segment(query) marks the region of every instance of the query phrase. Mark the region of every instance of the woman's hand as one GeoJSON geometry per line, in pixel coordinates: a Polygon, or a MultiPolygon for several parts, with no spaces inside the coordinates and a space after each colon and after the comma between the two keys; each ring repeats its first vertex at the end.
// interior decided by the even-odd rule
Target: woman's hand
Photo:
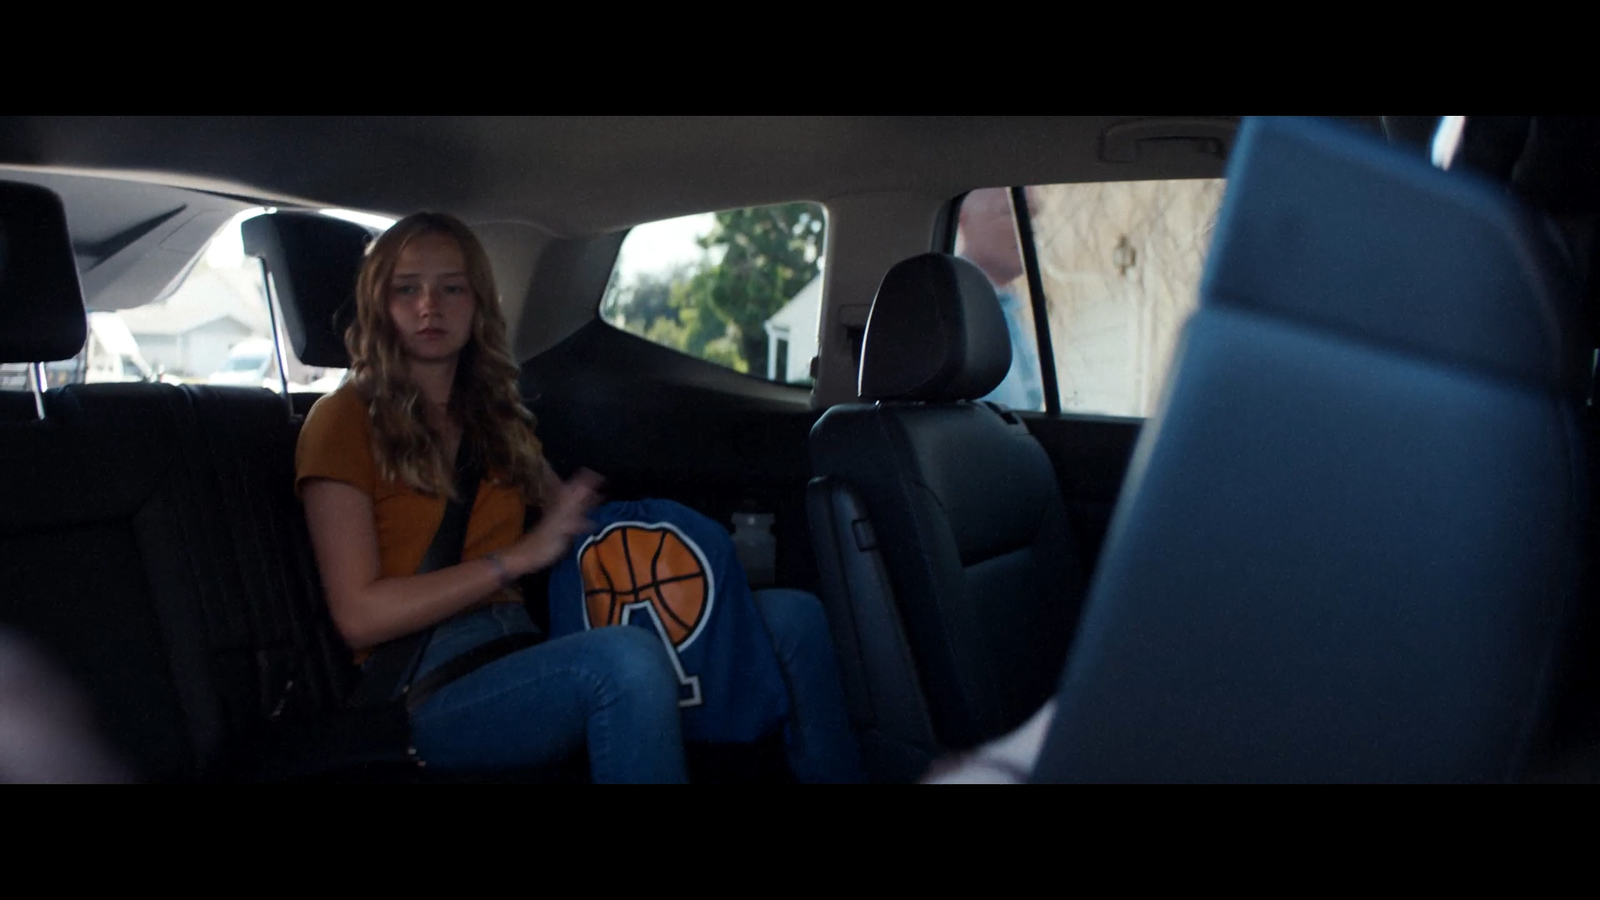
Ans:
{"type": "Polygon", "coordinates": [[[518,577],[536,572],[557,563],[568,551],[574,539],[592,532],[595,525],[587,516],[602,501],[599,492],[605,482],[602,477],[588,469],[582,469],[566,482],[555,481],[546,491],[545,509],[538,523],[515,544],[499,554],[512,574],[518,577]]]}
{"type": "Polygon", "coordinates": [[[330,612],[342,636],[357,651],[435,624],[479,602],[505,585],[501,581],[506,570],[518,577],[551,566],[566,553],[573,539],[594,529],[587,516],[600,501],[598,491],[604,481],[592,471],[582,470],[565,483],[551,477],[546,494],[545,513],[535,528],[498,555],[505,569],[478,559],[425,574],[383,578],[372,499],[358,488],[329,478],[308,479],[302,489],[308,524],[330,612]]]}

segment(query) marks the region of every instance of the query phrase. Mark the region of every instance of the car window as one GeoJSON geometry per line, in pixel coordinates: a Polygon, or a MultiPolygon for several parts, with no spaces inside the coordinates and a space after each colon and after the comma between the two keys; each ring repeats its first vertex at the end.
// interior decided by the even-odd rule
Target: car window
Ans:
{"type": "MultiPolygon", "coordinates": [[[[273,322],[259,261],[244,254],[239,225],[267,210],[255,207],[238,213],[217,232],[178,283],[163,296],[115,310],[99,310],[88,312],[88,340],[74,359],[46,365],[46,387],[57,387],[72,383],[155,381],[174,383],[202,383],[282,389],[273,349],[273,322]]],[[[285,348],[290,391],[328,392],[338,385],[346,370],[303,365],[295,356],[285,335],[279,344],[285,348]]],[[[26,364],[0,365],[0,390],[29,390],[26,364]]],[[[322,210],[324,214],[350,219],[380,229],[392,223],[392,219],[342,210],[322,210]]],[[[275,318],[282,328],[281,312],[275,318]]]]}
{"type": "MultiPolygon", "coordinates": [[[[154,368],[143,354],[120,314],[106,311],[87,312],[86,343],[73,358],[48,362],[44,367],[45,388],[53,388],[76,383],[119,382],[153,382],[161,379],[161,372],[154,368]]],[[[0,390],[29,391],[28,364],[7,364],[0,367],[0,390]]]]}
{"type": "MultiPolygon", "coordinates": [[[[1049,334],[1061,412],[1147,418],[1156,404],[1181,326],[1197,306],[1199,281],[1223,191],[1223,179],[1184,179],[1028,186],[1025,191],[1049,334]]],[[[960,203],[954,251],[982,267],[996,288],[1013,337],[1013,367],[1000,387],[987,398],[1021,410],[1046,410],[1034,301],[1023,268],[1024,255],[1009,188],[992,188],[970,192],[960,203]]]]}
{"type": "Polygon", "coordinates": [[[785,384],[808,386],[812,383],[812,360],[816,356],[827,216],[821,204],[798,202],[687,216],[635,226],[624,241],[600,308],[600,318],[612,325],[672,349],[750,375],[785,384]]]}

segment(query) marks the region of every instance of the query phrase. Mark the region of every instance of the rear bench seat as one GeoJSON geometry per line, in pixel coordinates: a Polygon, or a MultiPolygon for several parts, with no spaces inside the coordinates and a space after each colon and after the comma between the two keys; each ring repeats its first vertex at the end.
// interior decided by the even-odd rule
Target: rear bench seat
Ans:
{"type": "Polygon", "coordinates": [[[219,739],[216,717],[202,714],[208,704],[196,696],[189,705],[179,701],[180,690],[194,695],[195,679],[180,679],[179,670],[198,671],[200,642],[198,632],[184,620],[165,621],[157,614],[152,579],[146,576],[146,554],[178,533],[177,507],[170,501],[170,462],[178,430],[169,412],[154,404],[132,429],[85,422],[74,391],[51,391],[46,397],[46,421],[17,421],[17,414],[34,417],[31,396],[26,407],[7,403],[7,420],[0,424],[0,471],[7,473],[0,524],[0,619],[52,650],[92,700],[101,725],[116,750],[145,778],[169,779],[195,770],[206,745],[219,739]]]}
{"type": "Polygon", "coordinates": [[[203,548],[215,569],[199,580],[199,611],[226,734],[243,737],[273,718],[297,719],[328,714],[347,693],[355,674],[349,651],[335,630],[326,609],[301,507],[292,492],[294,449],[301,421],[287,413],[282,398],[262,389],[185,386],[179,407],[182,461],[196,483],[185,490],[189,548],[203,548]]]}
{"type": "MultiPolygon", "coordinates": [[[[198,780],[295,771],[261,764],[303,762],[302,772],[339,762],[328,739],[366,724],[347,714],[332,715],[354,674],[350,656],[328,619],[298,502],[292,492],[293,451],[299,423],[280,398],[262,389],[119,385],[76,385],[42,394],[42,420],[30,394],[0,393],[0,623],[28,635],[57,658],[89,697],[105,736],[136,774],[153,780],[198,780]],[[270,761],[263,750],[298,743],[298,752],[270,761]]],[[[86,338],[85,314],[64,209],[55,194],[36,186],[0,182],[0,233],[9,251],[0,261],[0,362],[58,361],[76,355],[86,338]]]]}
{"type": "Polygon", "coordinates": [[[293,450],[300,426],[280,397],[260,388],[142,385],[75,385],[46,393],[47,419],[34,421],[30,397],[7,397],[0,426],[0,467],[13,474],[0,513],[0,621],[35,638],[56,654],[92,701],[109,742],[142,778],[160,781],[287,779],[585,781],[588,769],[581,755],[553,766],[461,776],[418,770],[392,752],[397,742],[371,737],[386,718],[352,713],[341,706],[357,672],[326,610],[300,504],[293,494],[293,450]]]}
{"type": "Polygon", "coordinates": [[[0,427],[0,459],[10,474],[0,514],[0,619],[39,640],[56,653],[93,701],[109,740],[144,777],[159,780],[231,777],[249,756],[248,739],[272,718],[309,719],[329,710],[352,676],[348,653],[327,619],[299,508],[292,495],[292,448],[298,429],[279,398],[265,390],[145,385],[81,385],[47,392],[45,421],[21,421],[14,403],[0,427]]]}

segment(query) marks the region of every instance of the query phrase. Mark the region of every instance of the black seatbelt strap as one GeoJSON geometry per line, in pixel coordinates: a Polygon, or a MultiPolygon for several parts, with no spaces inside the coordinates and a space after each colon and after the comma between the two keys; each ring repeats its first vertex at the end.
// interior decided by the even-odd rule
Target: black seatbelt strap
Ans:
{"type": "MultiPolygon", "coordinates": [[[[548,629],[548,592],[549,568],[521,580],[525,607],[538,629],[530,632],[517,632],[494,639],[441,663],[423,675],[411,681],[405,691],[405,701],[408,711],[415,709],[443,687],[505,656],[541,642],[548,629]]],[[[536,525],[537,512],[531,507],[525,513],[524,532],[536,525]]]]}
{"type": "MultiPolygon", "coordinates": [[[[455,496],[446,503],[443,518],[415,574],[424,574],[453,566],[460,562],[468,523],[484,470],[475,450],[464,437],[457,454],[455,496]]],[[[371,706],[389,703],[410,684],[436,626],[380,644],[365,665],[362,676],[349,701],[350,706],[371,706]]]]}

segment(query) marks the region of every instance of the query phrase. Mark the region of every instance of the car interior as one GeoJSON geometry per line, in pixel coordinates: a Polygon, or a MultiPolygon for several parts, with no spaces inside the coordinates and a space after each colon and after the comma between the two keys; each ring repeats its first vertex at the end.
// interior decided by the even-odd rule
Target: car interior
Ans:
{"type": "MultiPolygon", "coordinates": [[[[153,782],[586,781],[584,759],[524,772],[439,773],[380,752],[382,723],[345,705],[358,673],[327,612],[294,483],[294,442],[318,389],[207,384],[202,376],[50,386],[44,367],[83,352],[89,313],[129,313],[143,352],[218,358],[251,327],[280,341],[279,359],[314,376],[342,370],[356,269],[382,222],[425,208],[458,214],[481,238],[493,264],[525,398],[555,471],[597,470],[611,499],[672,498],[734,528],[740,516],[771,522],[771,583],[816,593],[829,619],[852,723],[872,782],[914,783],[937,761],[1010,733],[1052,699],[1057,710],[1031,779],[1037,782],[1593,782],[1600,724],[1591,518],[1596,352],[1600,122],[1592,117],[948,117],[0,117],[0,363],[16,377],[0,382],[0,625],[47,651],[87,699],[104,740],[139,779],[153,782]],[[785,356],[696,354],[608,313],[634,233],[655,222],[802,202],[827,211],[815,258],[815,345],[787,337],[785,356]],[[148,313],[212,273],[208,253],[230,232],[261,295],[260,312],[148,313]],[[977,261],[965,200],[1001,188],[1021,272],[1003,284],[977,261]],[[1043,385],[1036,409],[993,399],[1019,359],[1019,334],[1043,385]],[[1118,401],[1087,374],[1099,360],[1134,371],[1118,401]]],[[[690,748],[697,783],[791,781],[772,741],[750,746],[690,748]]],[[[544,583],[523,582],[536,618],[544,583]]]]}

